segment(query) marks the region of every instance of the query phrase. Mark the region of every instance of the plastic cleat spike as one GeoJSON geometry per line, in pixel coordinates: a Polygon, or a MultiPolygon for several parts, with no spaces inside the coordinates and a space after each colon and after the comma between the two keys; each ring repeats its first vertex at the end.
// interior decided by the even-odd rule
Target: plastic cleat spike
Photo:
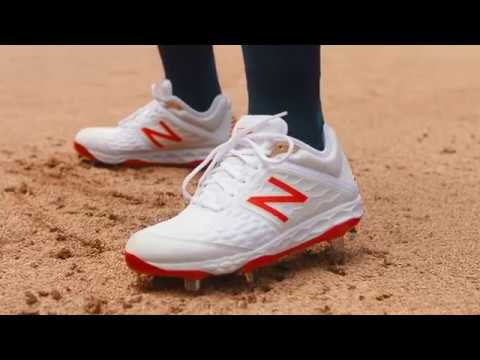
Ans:
{"type": "Polygon", "coordinates": [[[358,232],[356,228],[352,228],[348,233],[348,239],[352,241],[355,240],[358,234],[358,232]]]}
{"type": "Polygon", "coordinates": [[[197,292],[200,290],[201,286],[201,280],[187,280],[187,278],[184,282],[185,289],[188,291],[193,292],[197,292]]]}
{"type": "Polygon", "coordinates": [[[251,272],[245,272],[244,275],[247,283],[249,284],[253,284],[255,282],[255,278],[253,273],[251,272]]]}

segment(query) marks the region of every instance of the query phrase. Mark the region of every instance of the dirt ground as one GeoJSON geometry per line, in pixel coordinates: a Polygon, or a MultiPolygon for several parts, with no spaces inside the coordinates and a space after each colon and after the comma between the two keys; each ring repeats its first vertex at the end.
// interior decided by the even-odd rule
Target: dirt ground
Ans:
{"type": "MultiPolygon", "coordinates": [[[[139,278],[126,267],[121,252],[131,232],[174,216],[184,206],[179,187],[187,169],[153,167],[140,169],[96,168],[78,159],[72,148],[72,138],[79,128],[95,125],[112,125],[150,99],[149,85],[163,77],[155,46],[0,46],[0,314],[399,314],[480,314],[480,46],[328,46],[323,48],[323,95],[326,117],[337,131],[361,186],[368,215],[355,241],[349,241],[347,263],[339,267],[330,266],[323,245],[260,271],[257,287],[249,288],[241,277],[231,275],[207,280],[200,295],[187,294],[179,280],[139,278]]],[[[217,51],[224,92],[234,100],[236,115],[242,115],[247,103],[240,47],[220,46],[217,51]]]]}

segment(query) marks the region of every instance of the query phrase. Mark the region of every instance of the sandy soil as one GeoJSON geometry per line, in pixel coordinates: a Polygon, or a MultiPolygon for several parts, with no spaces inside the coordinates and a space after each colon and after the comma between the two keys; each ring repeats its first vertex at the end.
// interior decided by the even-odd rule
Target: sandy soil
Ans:
{"type": "MultiPolygon", "coordinates": [[[[184,206],[179,185],[188,170],[172,168],[116,169],[96,168],[79,160],[72,150],[71,140],[77,130],[86,126],[112,124],[149,100],[149,85],[163,76],[155,47],[134,46],[0,46],[0,314],[79,314],[87,313],[110,314],[426,314],[435,313],[480,314],[480,106],[480,47],[363,47],[324,47],[323,94],[327,118],[336,129],[351,160],[364,195],[368,216],[356,240],[348,242],[348,260],[342,267],[331,267],[321,244],[311,252],[289,257],[283,263],[261,270],[258,285],[252,289],[238,276],[228,276],[207,280],[200,295],[186,294],[179,280],[138,278],[125,266],[121,252],[130,233],[173,216],[184,206]]],[[[243,113],[246,103],[245,82],[239,47],[222,45],[217,51],[225,93],[233,98],[238,116],[243,113]]]]}

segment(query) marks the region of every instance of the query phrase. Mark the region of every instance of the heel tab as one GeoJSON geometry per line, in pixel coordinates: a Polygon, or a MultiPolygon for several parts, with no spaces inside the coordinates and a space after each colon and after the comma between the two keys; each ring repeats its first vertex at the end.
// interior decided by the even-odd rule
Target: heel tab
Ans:
{"type": "Polygon", "coordinates": [[[212,103],[212,106],[210,107],[223,106],[227,107],[231,109],[232,109],[233,104],[231,99],[223,94],[220,94],[216,96],[212,103]]]}

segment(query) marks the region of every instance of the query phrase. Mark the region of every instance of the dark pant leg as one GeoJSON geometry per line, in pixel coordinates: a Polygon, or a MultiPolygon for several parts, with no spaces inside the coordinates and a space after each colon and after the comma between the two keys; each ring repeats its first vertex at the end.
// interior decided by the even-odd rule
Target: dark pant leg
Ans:
{"type": "Polygon", "coordinates": [[[167,78],[172,81],[174,94],[179,97],[192,107],[198,111],[204,111],[208,109],[215,97],[221,93],[220,85],[218,80],[213,49],[212,45],[159,45],[159,49],[167,78]]]}
{"type": "Polygon", "coordinates": [[[243,47],[249,95],[249,114],[254,115],[271,115],[285,111],[289,112],[287,119],[289,126],[289,134],[294,137],[318,149],[323,149],[323,119],[320,100],[320,46],[272,45],[265,45],[257,46],[245,45],[243,47]]]}

